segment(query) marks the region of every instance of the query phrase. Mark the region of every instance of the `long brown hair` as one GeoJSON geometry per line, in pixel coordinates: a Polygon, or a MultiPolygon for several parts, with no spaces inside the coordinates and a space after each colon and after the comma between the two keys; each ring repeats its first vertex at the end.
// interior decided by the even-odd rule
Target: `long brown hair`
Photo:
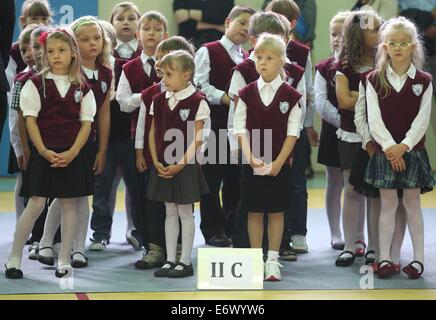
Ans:
{"type": "Polygon", "coordinates": [[[364,43],[364,30],[369,27],[364,23],[369,22],[369,25],[377,20],[380,24],[381,20],[377,13],[370,11],[356,11],[350,13],[345,19],[343,27],[344,32],[342,42],[342,47],[338,57],[341,62],[356,71],[360,68],[367,52],[364,43]]]}

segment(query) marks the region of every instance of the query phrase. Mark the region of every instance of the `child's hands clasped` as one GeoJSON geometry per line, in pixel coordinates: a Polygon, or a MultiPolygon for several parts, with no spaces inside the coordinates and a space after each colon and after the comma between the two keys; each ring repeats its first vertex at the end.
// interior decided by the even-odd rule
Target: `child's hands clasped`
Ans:
{"type": "Polygon", "coordinates": [[[408,148],[409,147],[404,144],[396,144],[386,149],[385,154],[388,160],[391,161],[398,161],[404,154],[408,149],[408,148]]]}
{"type": "Polygon", "coordinates": [[[45,149],[44,151],[40,153],[41,156],[48,161],[53,164],[57,162],[58,160],[59,154],[49,149],[45,149]]]}
{"type": "Polygon", "coordinates": [[[406,165],[404,159],[402,157],[398,160],[390,161],[391,166],[394,172],[398,172],[405,171],[406,169],[406,165]]]}
{"type": "Polygon", "coordinates": [[[50,166],[54,168],[59,168],[66,167],[70,164],[77,155],[77,154],[74,150],[70,149],[66,151],[59,154],[56,154],[56,157],[54,161],[51,161],[52,165],[50,166]]]}

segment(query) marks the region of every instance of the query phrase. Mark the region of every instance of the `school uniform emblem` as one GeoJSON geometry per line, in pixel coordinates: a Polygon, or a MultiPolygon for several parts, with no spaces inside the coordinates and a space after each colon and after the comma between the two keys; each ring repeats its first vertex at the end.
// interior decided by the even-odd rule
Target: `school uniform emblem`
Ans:
{"type": "Polygon", "coordinates": [[[280,102],[279,106],[280,110],[283,113],[281,114],[285,114],[289,109],[289,103],[285,101],[286,102],[280,102]]]}
{"type": "Polygon", "coordinates": [[[186,121],[190,113],[190,109],[181,109],[179,112],[180,116],[182,120],[182,121],[186,121]]]}
{"type": "Polygon", "coordinates": [[[412,84],[412,89],[413,93],[417,96],[420,96],[422,94],[423,88],[423,84],[414,84],[413,86],[412,84]]]}
{"type": "Polygon", "coordinates": [[[108,88],[107,83],[105,81],[101,81],[101,89],[103,93],[106,93],[108,88]]]}
{"type": "Polygon", "coordinates": [[[78,89],[77,89],[74,94],[74,99],[76,103],[80,103],[82,99],[82,91],[78,89]]]}

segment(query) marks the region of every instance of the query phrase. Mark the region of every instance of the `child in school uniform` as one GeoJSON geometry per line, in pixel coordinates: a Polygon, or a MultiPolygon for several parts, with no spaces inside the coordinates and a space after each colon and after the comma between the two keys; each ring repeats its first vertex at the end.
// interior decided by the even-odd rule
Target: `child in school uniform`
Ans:
{"type": "MultiPolygon", "coordinates": [[[[20,97],[21,91],[24,85],[29,78],[43,69],[43,47],[39,42],[39,38],[42,33],[50,31],[50,27],[42,25],[36,27],[30,34],[30,45],[34,63],[33,68],[28,68],[17,76],[14,85],[12,92],[11,113],[17,115],[17,127],[19,135],[19,144],[23,152],[23,169],[20,176],[26,175],[30,154],[30,144],[25,122],[20,105],[20,97]]],[[[26,244],[30,244],[29,249],[29,259],[36,261],[39,243],[43,235],[44,227],[48,209],[48,204],[46,204],[43,211],[37,220],[32,230],[32,235],[26,244]]],[[[27,203],[29,199],[19,196],[19,192],[23,187],[21,183],[17,193],[18,197],[23,200],[23,204],[27,203]]],[[[60,231],[56,233],[55,240],[55,244],[60,244],[60,231]]]]}
{"type": "MultiPolygon", "coordinates": [[[[24,29],[27,25],[32,24],[36,24],[49,25],[51,22],[51,18],[53,14],[48,1],[44,0],[25,0],[22,5],[21,15],[19,18],[20,26],[24,29]]],[[[10,52],[10,57],[8,65],[6,70],[7,78],[11,85],[13,84],[13,81],[16,75],[24,70],[27,66],[25,62],[21,56],[19,42],[17,42],[12,45],[10,52]]]]}
{"type": "Polygon", "coordinates": [[[339,152],[344,181],[343,229],[345,240],[345,247],[334,263],[340,267],[348,267],[353,263],[356,256],[364,256],[366,247],[364,231],[365,219],[365,197],[356,191],[349,181],[351,169],[356,158],[362,146],[362,136],[356,132],[356,127],[354,123],[354,110],[358,97],[358,92],[361,74],[374,68],[375,49],[378,44],[378,32],[381,22],[377,14],[373,12],[356,11],[349,14],[345,20],[343,28],[344,32],[343,43],[336,68],[335,85],[341,123],[337,133],[339,140],[339,152]]]}
{"type": "Polygon", "coordinates": [[[375,141],[375,154],[369,161],[365,174],[365,181],[380,190],[381,206],[379,228],[380,258],[378,274],[379,278],[387,278],[397,272],[391,259],[390,252],[395,223],[395,217],[400,200],[406,211],[408,227],[412,241],[414,254],[413,261],[402,269],[411,279],[418,279],[424,271],[424,225],[420,202],[420,194],[432,190],[435,182],[425,147],[425,133],[429,125],[432,103],[432,93],[431,76],[423,71],[424,53],[415,24],[403,17],[398,17],[388,21],[381,35],[382,42],[379,47],[376,70],[368,76],[366,87],[366,99],[370,132],[375,141]],[[402,190],[402,199],[398,195],[398,189],[402,190]]]}
{"type": "MultiPolygon", "coordinates": [[[[253,47],[256,45],[257,39],[262,32],[266,32],[279,35],[287,42],[290,34],[290,29],[285,17],[273,12],[263,12],[254,15],[250,21],[250,41],[253,47]]],[[[259,75],[255,67],[255,57],[253,51],[249,58],[240,64],[236,66],[232,78],[229,89],[229,95],[233,95],[236,109],[238,98],[238,91],[246,85],[258,79],[259,75]]],[[[304,69],[294,63],[293,65],[287,57],[286,59],[284,69],[286,80],[289,84],[302,94],[300,104],[302,111],[302,120],[304,118],[306,107],[306,90],[304,78],[304,69]]],[[[298,257],[289,245],[291,238],[285,232],[282,242],[280,253],[280,259],[288,261],[295,261],[298,257]]],[[[285,224],[287,225],[290,219],[289,214],[285,214],[285,224]]],[[[239,219],[236,226],[240,226],[239,219]]],[[[303,121],[300,128],[303,129],[303,121]]],[[[230,114],[229,117],[234,118],[230,114]]],[[[243,215],[239,215],[240,219],[243,215]]],[[[238,233],[242,233],[240,230],[238,233]]]]}
{"type": "Polygon", "coordinates": [[[33,144],[27,172],[21,194],[30,198],[28,205],[17,223],[12,250],[7,263],[5,273],[7,278],[22,278],[23,274],[20,268],[23,247],[32,227],[39,216],[47,198],[59,198],[62,211],[62,243],[56,273],[56,277],[63,277],[71,271],[70,261],[71,251],[77,224],[77,199],[93,193],[93,178],[89,163],[90,159],[84,147],[91,131],[91,126],[96,108],[94,94],[83,82],[80,70],[80,55],[73,36],[68,29],[59,28],[39,36],[44,48],[44,60],[49,70],[33,76],[24,85],[20,99],[20,106],[26,119],[26,126],[33,144]]]}
{"type": "MultiPolygon", "coordinates": [[[[106,38],[104,32],[97,19],[90,16],[85,16],[76,20],[71,26],[73,32],[77,42],[81,57],[81,68],[86,83],[93,92],[95,97],[97,107],[95,121],[92,125],[91,132],[87,145],[87,149],[93,159],[90,170],[96,175],[100,175],[104,168],[108,142],[110,122],[109,95],[112,79],[112,70],[105,66],[109,64],[110,43],[106,38]]],[[[88,263],[88,259],[85,254],[85,245],[89,221],[89,212],[88,197],[82,197],[77,202],[79,218],[73,249],[71,266],[75,268],[80,268],[87,267],[88,263]]],[[[55,199],[50,206],[44,229],[44,235],[41,240],[38,259],[42,263],[51,265],[54,263],[52,251],[53,239],[56,231],[61,223],[61,212],[58,199],[55,199]]]]}
{"type": "Polygon", "coordinates": [[[200,200],[201,196],[209,191],[208,186],[196,157],[197,150],[202,144],[202,131],[204,123],[209,117],[210,111],[204,96],[192,84],[195,66],[193,57],[185,51],[177,50],[166,55],[161,62],[163,78],[167,91],[154,96],[149,115],[153,115],[149,136],[149,145],[154,167],[151,172],[147,190],[147,199],[157,201],[164,202],[166,209],[165,232],[167,259],[159,270],[155,272],[155,277],[162,277],[179,278],[193,275],[193,268],[190,260],[193,246],[195,228],[192,210],[192,204],[200,200]],[[182,233],[182,250],[180,260],[176,263],[176,250],[179,233],[179,217],[181,221],[182,233]],[[174,142],[167,142],[164,138],[170,129],[179,132],[174,142]],[[176,155],[167,152],[167,148],[175,146],[177,150],[176,155]]]}
{"type": "Polygon", "coordinates": [[[262,248],[264,225],[264,214],[268,214],[268,257],[265,263],[265,281],[281,281],[280,267],[283,266],[278,261],[284,226],[284,210],[289,206],[288,185],[290,170],[290,157],[300,132],[301,112],[298,102],[302,96],[281,78],[281,72],[285,62],[285,53],[286,43],[278,36],[265,34],[260,37],[254,50],[256,58],[256,68],[260,75],[259,80],[251,83],[239,91],[239,98],[234,119],[234,133],[240,136],[241,147],[245,160],[249,164],[243,166],[242,181],[242,202],[249,212],[247,225],[251,248],[262,248]],[[264,141],[266,134],[265,130],[272,130],[271,141],[264,141]],[[272,150],[268,160],[268,152],[264,148],[270,143],[272,150]],[[260,134],[256,140],[253,133],[260,130],[260,134]]]}
{"type": "MultiPolygon", "coordinates": [[[[203,92],[210,103],[211,113],[211,128],[216,137],[227,131],[227,121],[228,111],[231,100],[226,91],[230,81],[233,68],[244,60],[249,54],[240,46],[248,41],[248,27],[250,18],[256,11],[250,7],[242,6],[235,6],[231,11],[225,21],[226,33],[220,40],[204,44],[197,52],[195,56],[196,70],[193,83],[200,85],[203,92]]],[[[225,150],[219,150],[225,146],[220,146],[214,140],[212,144],[207,145],[207,154],[214,152],[212,156],[208,157],[208,162],[202,168],[210,190],[210,194],[204,196],[200,202],[201,221],[200,228],[207,244],[219,247],[226,247],[231,245],[231,237],[233,229],[234,217],[240,196],[240,167],[236,164],[231,164],[227,144],[225,150]],[[224,163],[220,163],[220,157],[222,153],[226,154],[224,163]],[[222,188],[222,204],[221,206],[220,193],[222,188]]]]}
{"type": "MultiPolygon", "coordinates": [[[[147,205],[147,211],[148,249],[144,251],[143,257],[135,263],[135,267],[139,269],[150,269],[160,267],[166,259],[165,250],[165,203],[148,200],[147,205]]],[[[154,96],[162,92],[166,92],[165,82],[163,80],[148,88],[143,90],[141,94],[141,105],[138,120],[135,140],[136,158],[136,167],[139,172],[145,172],[146,176],[149,177],[153,163],[149,149],[148,139],[152,118],[149,114],[152,101],[154,96]]],[[[195,52],[194,46],[181,36],[173,36],[159,43],[156,49],[156,61],[155,68],[158,79],[162,79],[163,76],[160,64],[163,57],[170,52],[177,50],[183,50],[194,56],[195,52]]],[[[181,250],[181,246],[177,245],[177,253],[179,254],[181,250]]]]}
{"type": "MultiPolygon", "coordinates": [[[[312,64],[310,56],[310,49],[297,41],[290,39],[287,45],[287,56],[290,61],[302,67],[305,71],[304,75],[305,85],[305,95],[306,101],[303,128],[305,129],[301,133],[294,150],[295,154],[293,158],[291,181],[292,186],[291,197],[291,206],[288,212],[285,213],[286,222],[284,238],[285,244],[289,249],[289,242],[292,242],[292,249],[297,253],[308,253],[308,248],[306,240],[307,228],[307,182],[305,170],[312,171],[310,158],[311,146],[317,146],[319,141],[317,132],[313,127],[314,107],[314,95],[312,75],[312,64]]],[[[297,4],[291,0],[273,0],[267,6],[265,10],[275,12],[283,16],[287,19],[292,31],[295,28],[300,14],[300,10],[297,4]]]]}
{"type": "Polygon", "coordinates": [[[167,20],[160,12],[154,11],[147,11],[141,18],[139,22],[138,37],[141,41],[143,49],[141,55],[125,64],[118,84],[116,98],[120,105],[120,110],[130,114],[131,120],[131,144],[128,155],[128,161],[133,161],[127,168],[126,175],[130,175],[133,181],[133,185],[130,192],[135,210],[134,211],[133,220],[135,227],[135,237],[138,242],[137,250],[141,249],[147,237],[146,216],[146,200],[144,196],[147,183],[144,173],[140,173],[136,170],[135,151],[135,138],[137,121],[141,100],[141,92],[155,83],[159,82],[154,68],[156,48],[159,43],[168,37],[167,26],[167,20]]]}
{"type": "Polygon", "coordinates": [[[314,87],[316,108],[322,119],[322,123],[318,153],[318,162],[326,166],[326,192],[325,203],[331,237],[331,247],[336,250],[343,250],[345,244],[342,237],[341,226],[341,198],[342,190],[344,185],[340,162],[338,146],[338,139],[336,135],[337,128],[340,126],[340,118],[334,85],[335,67],[340,51],[343,32],[343,24],[349,12],[339,12],[330,20],[330,43],[333,56],[319,62],[315,67],[316,71],[314,87]]]}
{"type": "Polygon", "coordinates": [[[134,209],[132,206],[131,189],[135,189],[132,174],[126,175],[126,172],[132,172],[132,163],[125,156],[131,148],[130,115],[120,110],[120,106],[115,97],[123,65],[139,56],[142,51],[142,46],[138,39],[136,34],[139,24],[140,14],[136,5],[130,2],[121,2],[114,7],[111,14],[110,21],[115,31],[115,38],[113,45],[113,58],[111,62],[114,78],[114,88],[110,103],[110,128],[107,155],[103,173],[96,176],[95,193],[93,197],[93,210],[90,223],[93,234],[89,248],[92,251],[101,251],[105,250],[110,241],[112,224],[118,186],[122,177],[125,185],[125,203],[127,223],[126,239],[134,248],[139,249],[140,244],[137,239],[132,217],[134,209]]]}

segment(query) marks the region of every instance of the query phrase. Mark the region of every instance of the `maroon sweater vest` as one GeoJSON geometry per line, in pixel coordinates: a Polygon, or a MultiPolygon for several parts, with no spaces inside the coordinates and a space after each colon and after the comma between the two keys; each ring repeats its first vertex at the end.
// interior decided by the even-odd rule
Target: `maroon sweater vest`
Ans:
{"type": "MultiPolygon", "coordinates": [[[[207,49],[209,54],[210,64],[209,83],[219,90],[227,91],[232,75],[232,70],[236,65],[229,55],[225,48],[223,46],[220,41],[214,41],[204,45],[207,49]]],[[[229,108],[230,107],[224,104],[218,105],[211,105],[211,120],[212,126],[227,127],[227,121],[229,108]]],[[[243,54],[244,59],[249,55],[244,49],[243,54]]]]}
{"type": "Polygon", "coordinates": [[[154,108],[155,138],[158,159],[162,163],[166,163],[164,158],[165,150],[174,141],[164,141],[164,137],[167,130],[174,129],[178,129],[182,131],[184,139],[184,153],[186,153],[188,146],[192,143],[194,136],[194,132],[188,133],[188,122],[191,122],[193,126],[195,126],[194,122],[201,100],[205,99],[204,95],[201,92],[197,91],[189,97],[184,100],[178,102],[177,106],[172,111],[168,105],[168,99],[165,98],[165,92],[159,93],[153,97],[154,108]]]}
{"type": "MultiPolygon", "coordinates": [[[[145,73],[142,61],[140,55],[134,59],[130,61],[123,66],[123,70],[128,81],[133,94],[140,93],[145,89],[151,86],[155,83],[161,81],[157,77],[151,78],[145,73]]],[[[131,135],[131,139],[135,138],[136,131],[136,127],[139,114],[139,107],[133,112],[131,114],[130,131],[131,135]]]]}
{"type": "MultiPolygon", "coordinates": [[[[377,72],[371,72],[368,77],[369,81],[374,88],[378,95],[379,105],[383,122],[397,144],[405,138],[406,134],[410,129],[412,123],[416,117],[418,115],[423,95],[426,90],[431,83],[431,77],[429,74],[417,70],[416,72],[415,79],[407,78],[406,82],[400,92],[397,93],[392,87],[388,96],[384,97],[384,93],[380,86],[377,72]]],[[[424,148],[425,136],[417,144],[413,150],[416,150],[424,148]]],[[[377,145],[378,151],[381,151],[381,146],[377,145]]]]}
{"type": "Polygon", "coordinates": [[[88,86],[93,92],[95,98],[96,104],[96,114],[94,118],[94,122],[92,124],[92,128],[90,136],[90,139],[94,141],[98,133],[98,119],[99,111],[103,104],[109,93],[112,80],[112,71],[106,67],[101,64],[97,64],[98,76],[98,80],[92,79],[88,79],[85,73],[83,71],[83,76],[88,86]]]}
{"type": "MultiPolygon", "coordinates": [[[[300,99],[302,95],[299,93],[287,83],[283,83],[278,90],[270,105],[266,107],[262,101],[257,86],[257,82],[253,82],[239,91],[239,96],[245,103],[247,107],[246,128],[252,138],[254,129],[260,129],[260,152],[263,153],[265,149],[264,142],[265,130],[268,129],[272,130],[272,160],[275,160],[280,153],[287,135],[287,128],[289,115],[293,107],[300,99]]],[[[253,141],[251,141],[251,149],[253,153],[253,141]]],[[[256,157],[261,156],[255,154],[256,157]]]]}
{"type": "MultiPolygon", "coordinates": [[[[255,62],[250,59],[246,59],[241,63],[237,65],[234,69],[239,71],[244,79],[247,85],[258,80],[259,79],[259,75],[256,69],[255,62]]],[[[287,81],[292,80],[291,86],[296,89],[298,84],[304,75],[304,69],[297,65],[293,64],[286,63],[284,67],[285,72],[287,77],[287,81]]]]}
{"type": "MultiPolygon", "coordinates": [[[[24,62],[21,56],[19,44],[18,42],[15,42],[12,46],[10,50],[10,55],[16,63],[17,64],[17,68],[16,70],[17,74],[24,70],[27,66],[24,62]]],[[[7,67],[6,65],[5,68],[7,67]]]]}
{"type": "Polygon", "coordinates": [[[45,79],[45,98],[44,92],[42,76],[38,74],[31,77],[30,79],[38,90],[41,104],[41,109],[37,118],[37,124],[40,131],[43,142],[47,148],[70,148],[74,143],[81,126],[80,117],[81,102],[83,98],[90,90],[86,84],[86,82],[81,91],[80,86],[72,83],[64,99],[61,97],[53,80],[49,79],[45,79]]]}
{"type": "MultiPolygon", "coordinates": [[[[111,115],[111,123],[109,141],[118,141],[123,140],[130,139],[130,121],[131,115],[120,110],[120,106],[117,100],[113,99],[110,103],[111,115]]],[[[130,60],[117,58],[116,57],[114,66],[115,88],[117,88],[122,71],[122,67],[130,60]]]]}
{"type": "MultiPolygon", "coordinates": [[[[320,61],[314,68],[323,76],[327,83],[327,98],[330,103],[336,108],[338,108],[338,103],[336,95],[335,83],[334,79],[336,72],[337,68],[334,57],[330,57],[330,58],[320,61]]],[[[322,120],[322,125],[332,125],[323,119],[322,120]]]]}
{"type": "MultiPolygon", "coordinates": [[[[337,71],[342,73],[347,77],[349,84],[349,91],[359,91],[359,86],[361,75],[350,68],[342,66],[340,61],[337,64],[337,71]]],[[[339,113],[341,116],[341,123],[340,128],[345,131],[350,132],[356,132],[356,128],[354,122],[354,111],[346,110],[339,107],[339,113]]]]}
{"type": "Polygon", "coordinates": [[[288,45],[286,51],[287,56],[290,61],[294,62],[300,66],[304,69],[306,68],[306,65],[308,57],[310,52],[310,48],[304,45],[297,41],[291,40],[288,45]]]}
{"type": "Polygon", "coordinates": [[[149,114],[151,105],[154,97],[158,94],[162,92],[161,89],[161,83],[157,83],[148,88],[143,90],[141,94],[142,98],[142,102],[144,103],[146,110],[146,114],[144,126],[144,155],[146,162],[147,167],[152,167],[153,163],[150,152],[148,140],[152,121],[152,116],[149,114]]]}

